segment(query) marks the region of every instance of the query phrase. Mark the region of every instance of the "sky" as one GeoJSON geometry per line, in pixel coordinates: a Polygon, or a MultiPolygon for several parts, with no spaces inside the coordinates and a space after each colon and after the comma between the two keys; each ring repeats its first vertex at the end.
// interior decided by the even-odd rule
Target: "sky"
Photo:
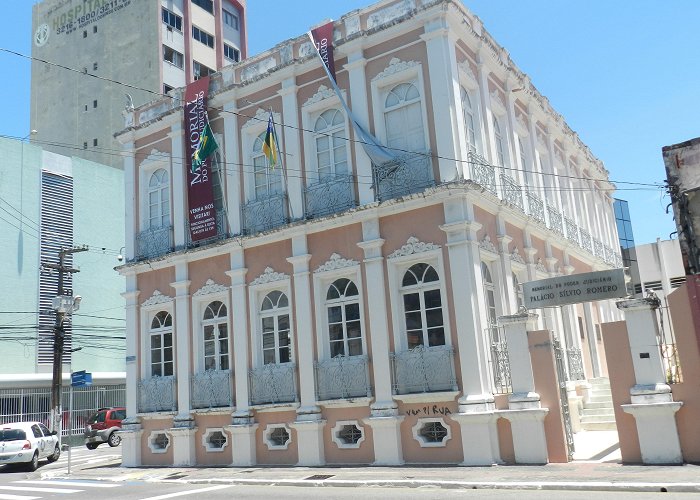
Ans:
{"type": "MultiPolygon", "coordinates": [[[[665,210],[670,201],[663,188],[642,186],[633,183],[662,185],[666,177],[660,148],[700,136],[700,1],[694,0],[568,0],[464,0],[465,5],[482,20],[486,28],[510,54],[512,59],[596,156],[603,161],[617,190],[614,197],[628,200],[636,245],[670,238],[676,224],[665,210]]],[[[370,5],[370,0],[248,0],[248,54],[255,55],[285,40],[302,34],[325,19],[339,19],[344,13],[370,5]]],[[[30,62],[26,59],[0,51],[0,94],[4,103],[0,112],[0,135],[21,138],[29,133],[30,62]]],[[[31,0],[2,1],[0,12],[6,21],[0,33],[0,48],[31,55],[31,0]]]]}

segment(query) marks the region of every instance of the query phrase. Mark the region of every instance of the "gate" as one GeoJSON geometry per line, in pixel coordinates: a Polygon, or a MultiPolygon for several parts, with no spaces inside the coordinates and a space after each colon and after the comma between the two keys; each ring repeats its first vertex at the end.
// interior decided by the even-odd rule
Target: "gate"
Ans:
{"type": "Polygon", "coordinates": [[[565,354],[560,342],[557,338],[553,338],[552,342],[556,361],[557,381],[559,387],[560,403],[563,423],[564,427],[567,446],[567,453],[569,461],[573,460],[573,454],[575,450],[572,425],[566,385],[567,378],[564,358],[565,354]]]}

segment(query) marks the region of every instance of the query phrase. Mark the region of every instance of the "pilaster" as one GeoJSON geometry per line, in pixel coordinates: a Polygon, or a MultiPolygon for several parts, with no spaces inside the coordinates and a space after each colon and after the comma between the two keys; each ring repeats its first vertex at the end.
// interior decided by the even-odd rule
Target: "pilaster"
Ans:
{"type": "Polygon", "coordinates": [[[256,432],[259,424],[235,424],[224,427],[231,434],[232,440],[232,461],[231,465],[235,467],[246,467],[255,465],[257,463],[256,450],[256,432]]]}
{"type": "Polygon", "coordinates": [[[174,422],[174,427],[169,430],[173,438],[173,466],[192,466],[196,464],[196,447],[195,436],[198,428],[194,426],[194,420],[187,418],[181,420],[175,417],[174,422]]]}
{"type": "Polygon", "coordinates": [[[190,358],[191,351],[190,304],[189,286],[191,282],[187,279],[188,273],[186,262],[182,261],[176,263],[176,281],[169,285],[175,289],[174,333],[176,352],[176,371],[178,416],[182,418],[189,418],[191,408],[190,403],[190,378],[192,372],[190,358]]]}
{"type": "Polygon", "coordinates": [[[240,234],[242,229],[241,220],[241,207],[243,196],[242,184],[243,180],[240,169],[235,168],[239,158],[239,154],[241,150],[238,138],[238,121],[237,110],[235,102],[228,102],[223,105],[224,141],[225,150],[224,175],[226,188],[225,193],[226,198],[227,216],[231,234],[240,234]]]}
{"type": "Polygon", "coordinates": [[[122,428],[119,434],[122,440],[121,446],[122,448],[122,467],[138,467],[142,465],[141,450],[141,440],[143,433],[140,417],[126,418],[122,422],[122,428]]]}
{"type": "Polygon", "coordinates": [[[281,95],[284,121],[285,126],[283,130],[284,138],[284,150],[279,153],[283,155],[283,161],[286,170],[283,174],[286,178],[290,209],[291,213],[289,215],[292,220],[297,220],[303,218],[304,214],[302,195],[304,184],[304,176],[301,163],[300,142],[298,111],[298,105],[296,91],[296,81],[294,77],[283,80],[279,94],[281,95]]]}
{"type": "MultiPolygon", "coordinates": [[[[133,141],[124,144],[123,148],[126,153],[124,157],[125,209],[125,249],[124,258],[127,262],[135,256],[136,244],[136,235],[139,230],[139,221],[137,220],[136,209],[138,202],[137,184],[136,182],[138,169],[135,164],[135,159],[134,155],[135,145],[133,141]]],[[[138,187],[139,191],[145,188],[139,185],[138,187]]]]}
{"type": "Polygon", "coordinates": [[[187,202],[185,194],[185,187],[187,183],[183,159],[185,158],[182,125],[179,121],[171,125],[171,131],[169,134],[171,141],[172,187],[172,193],[173,235],[175,248],[183,248],[185,244],[185,233],[186,221],[188,221],[187,212],[187,202]]]}
{"type": "Polygon", "coordinates": [[[125,308],[126,326],[126,403],[127,417],[133,417],[139,412],[138,403],[138,389],[140,376],[139,371],[139,365],[137,361],[139,340],[140,336],[139,325],[139,310],[138,297],[140,292],[136,289],[137,283],[136,277],[133,273],[126,276],[126,287],[127,291],[122,294],[126,302],[125,308]]]}

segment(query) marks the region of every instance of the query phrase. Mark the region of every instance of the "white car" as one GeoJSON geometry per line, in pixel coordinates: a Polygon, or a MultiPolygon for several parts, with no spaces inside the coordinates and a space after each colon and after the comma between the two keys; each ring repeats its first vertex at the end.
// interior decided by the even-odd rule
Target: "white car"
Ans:
{"type": "Polygon", "coordinates": [[[60,447],[58,437],[55,432],[51,432],[45,425],[39,422],[15,422],[17,423],[0,424],[0,465],[7,464],[24,464],[29,471],[37,470],[39,460],[47,459],[49,463],[58,460],[60,453],[60,447]]]}

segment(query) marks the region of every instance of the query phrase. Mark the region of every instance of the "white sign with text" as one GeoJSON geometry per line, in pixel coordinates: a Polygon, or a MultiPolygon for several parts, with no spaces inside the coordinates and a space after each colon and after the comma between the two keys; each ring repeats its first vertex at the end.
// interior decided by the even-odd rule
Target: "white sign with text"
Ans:
{"type": "Polygon", "coordinates": [[[622,268],[609,270],[561,276],[523,283],[524,304],[527,309],[532,309],[565,305],[616,298],[621,298],[627,296],[624,271],[622,268]]]}

